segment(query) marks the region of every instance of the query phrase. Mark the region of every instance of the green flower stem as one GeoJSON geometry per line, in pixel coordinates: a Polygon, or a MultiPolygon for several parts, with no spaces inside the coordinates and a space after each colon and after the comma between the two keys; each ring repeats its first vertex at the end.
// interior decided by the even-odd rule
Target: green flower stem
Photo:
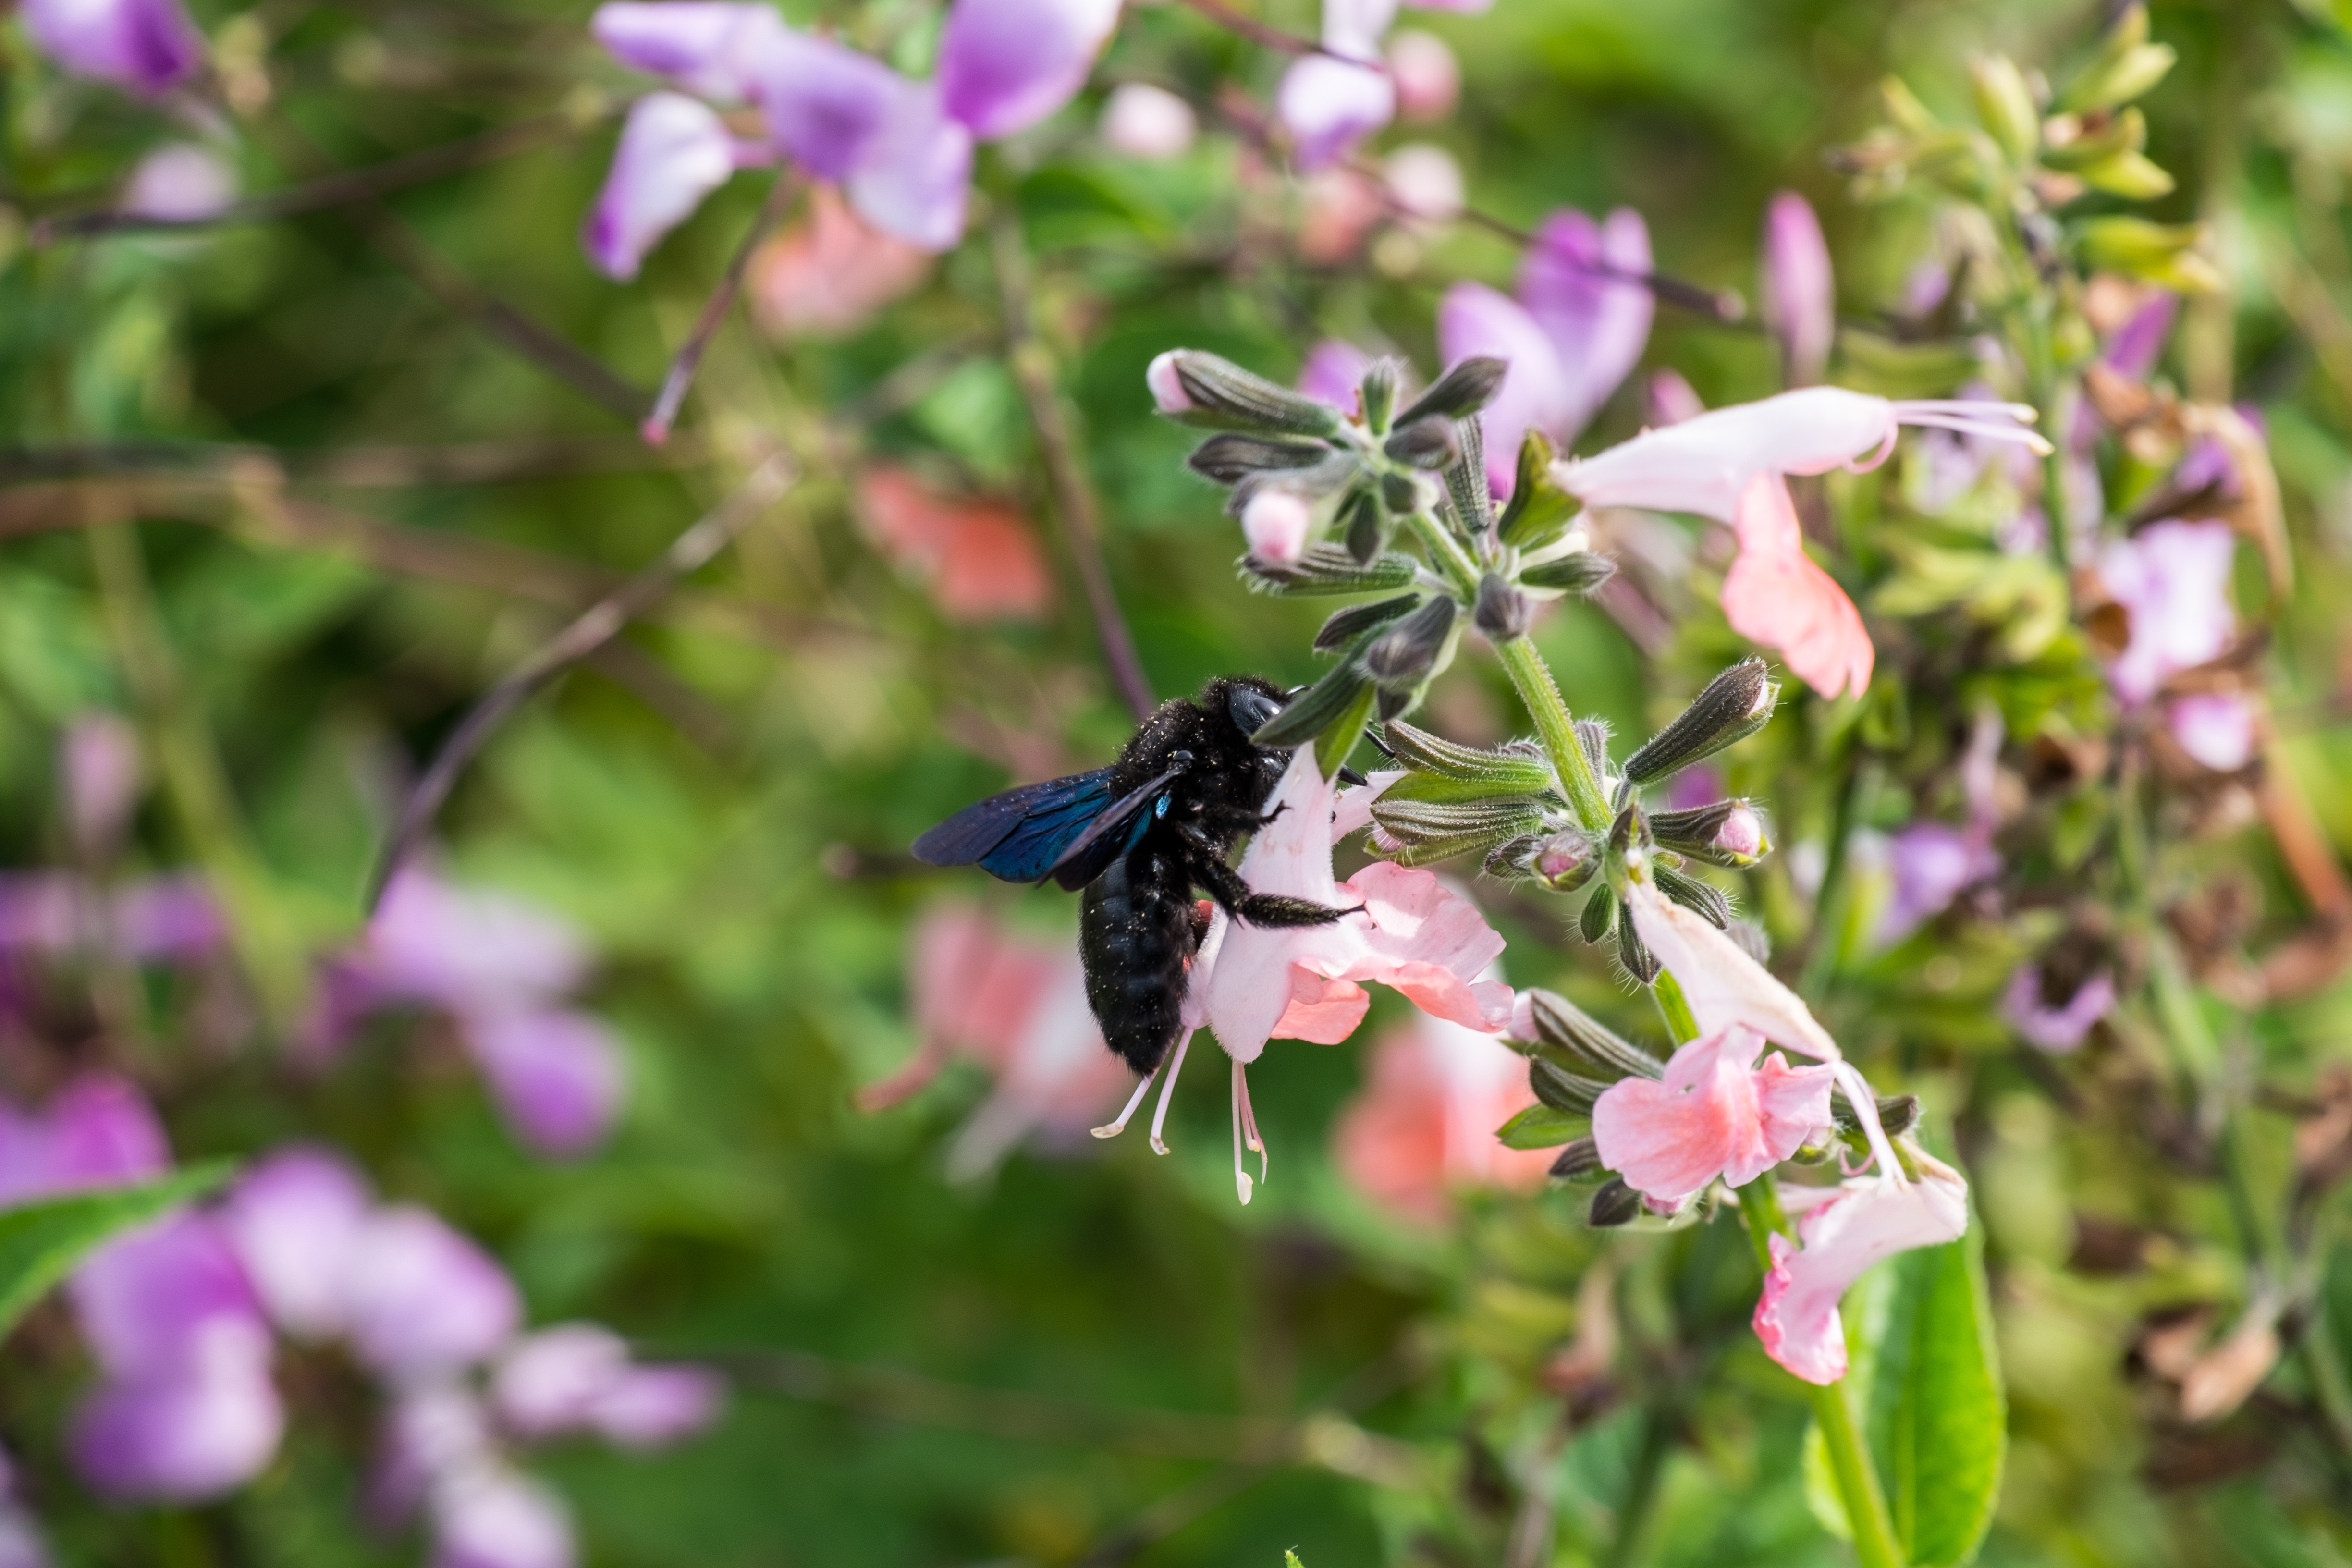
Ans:
{"type": "Polygon", "coordinates": [[[1572,716],[1538,650],[1523,636],[1500,644],[1496,653],[1535,724],[1580,826],[1596,836],[1607,833],[1612,818],[1599,781],[1574,731],[1572,716]]]}
{"type": "MultiPolygon", "coordinates": [[[[1906,1568],[1906,1561],[1877,1474],[1863,1445],[1843,1380],[1828,1385],[1806,1384],[1851,1531],[1853,1546],[1863,1568],[1906,1568]]],[[[1772,1266],[1769,1238],[1774,1233],[1791,1234],[1772,1175],[1769,1172],[1738,1192],[1759,1270],[1769,1272],[1772,1266]]]]}
{"type": "Polygon", "coordinates": [[[1430,512],[1424,510],[1412,512],[1407,518],[1431,563],[1447,579],[1465,605],[1475,600],[1481,574],[1478,566],[1450,531],[1430,512]]]}

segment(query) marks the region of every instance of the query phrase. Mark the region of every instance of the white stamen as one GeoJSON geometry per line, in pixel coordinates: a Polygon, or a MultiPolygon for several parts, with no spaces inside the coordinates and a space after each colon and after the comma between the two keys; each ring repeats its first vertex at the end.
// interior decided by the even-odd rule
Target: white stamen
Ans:
{"type": "Polygon", "coordinates": [[[1145,1076],[1119,1115],[1110,1123],[1091,1129],[1092,1136],[1100,1139],[1108,1139],[1119,1135],[1138,1109],[1158,1074],[1156,1067],[1153,1071],[1145,1076]]]}
{"type": "Polygon", "coordinates": [[[1843,1089],[1885,1179],[1899,1188],[1908,1183],[1876,1112],[1875,1094],[1853,1064],[1842,1061],[1835,1065],[1836,1081],[1843,1089]]]}
{"type": "Polygon", "coordinates": [[[1249,1095],[1244,1065],[1236,1060],[1234,1064],[1234,1087],[1239,1108],[1246,1147],[1260,1154],[1261,1165],[1258,1180],[1261,1184],[1265,1181],[1268,1166],[1268,1154],[1255,1119],[1254,1107],[1249,1095]]]}
{"type": "Polygon", "coordinates": [[[1243,1106],[1245,1091],[1242,1066],[1236,1060],[1234,1065],[1234,1089],[1231,1105],[1231,1116],[1234,1142],[1234,1169],[1239,1202],[1245,1206],[1250,1202],[1253,1193],[1253,1180],[1244,1168],[1243,1106]]]}
{"type": "Polygon", "coordinates": [[[2020,423],[2032,424],[2038,420],[2039,411],[2030,405],[1981,399],[1906,399],[1894,402],[1899,415],[1914,410],[1979,416],[2004,414],[2020,423]]]}
{"type": "Polygon", "coordinates": [[[1165,1156],[1170,1152],[1161,1136],[1173,1089],[1186,1055],[1192,1031],[1187,1030],[1180,1040],[1162,1080],[1161,1092],[1157,1104],[1150,1131],[1150,1146],[1155,1153],[1165,1156]]]}
{"type": "Polygon", "coordinates": [[[2040,455],[2047,456],[2053,449],[2049,442],[2036,432],[1992,420],[1968,417],[1959,414],[1898,404],[1899,423],[1909,426],[1938,429],[1981,439],[2022,445],[2040,455]]]}

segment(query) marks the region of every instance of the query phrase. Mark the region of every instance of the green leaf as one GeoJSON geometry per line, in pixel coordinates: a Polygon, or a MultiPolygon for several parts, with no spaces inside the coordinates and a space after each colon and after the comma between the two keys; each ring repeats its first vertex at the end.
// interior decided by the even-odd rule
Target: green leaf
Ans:
{"type": "Polygon", "coordinates": [[[216,1162],[180,1171],[141,1185],[58,1197],[0,1211],[0,1339],[4,1339],[24,1314],[93,1249],[121,1232],[147,1223],[220,1185],[232,1172],[228,1162],[216,1162]]]}
{"type": "MultiPolygon", "coordinates": [[[[1974,1234],[1959,1241],[1903,1254],[1880,1268],[1848,1298],[1850,1343],[1857,1341],[1849,1375],[1900,1542],[1915,1568],[1955,1568],[1972,1560],[1990,1521],[2005,1456],[2005,1398],[1993,1350],[1979,1240],[1974,1234]]],[[[1808,1436],[1805,1463],[1809,1500],[1825,1525],[1843,1537],[1849,1533],[1817,1429],[1808,1436]]]]}
{"type": "Polygon", "coordinates": [[[1516,1150],[1538,1150],[1561,1146],[1574,1141],[1580,1132],[1581,1121],[1548,1105],[1540,1104],[1524,1109],[1497,1131],[1496,1137],[1505,1146],[1516,1150]]]}

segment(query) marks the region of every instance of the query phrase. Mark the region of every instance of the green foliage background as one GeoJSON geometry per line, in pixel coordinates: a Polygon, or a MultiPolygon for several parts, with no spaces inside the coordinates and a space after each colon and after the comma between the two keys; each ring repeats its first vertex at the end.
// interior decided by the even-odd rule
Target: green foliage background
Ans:
{"type": "MultiPolygon", "coordinates": [[[[968,1192],[940,1176],[943,1138],[977,1098],[977,1079],[952,1075],[909,1107],[875,1118],[850,1105],[911,1048],[901,950],[910,920],[972,879],[919,871],[901,856],[913,836],[1003,771],[950,738],[1010,730],[1094,764],[1125,726],[1066,569],[1053,616],[1037,627],[945,623],[867,546],[845,506],[859,454],[1003,489],[1042,517],[1045,485],[1000,353],[985,242],[968,241],[929,288],[845,342],[780,347],[724,333],[667,457],[647,454],[625,421],[507,350],[390,261],[346,210],[190,237],[30,247],[0,268],[0,858],[37,865],[64,856],[52,764],[58,724],[89,706],[135,710],[80,523],[131,515],[184,684],[175,718],[216,744],[289,950],[349,935],[389,801],[478,693],[537,644],[596,574],[630,571],[732,486],[757,440],[781,438],[805,475],[730,556],[629,636],[627,656],[568,677],[502,734],[443,823],[446,864],[544,902],[591,931],[607,956],[592,1001],[618,1024],[635,1083],[625,1127],[607,1152],[577,1164],[542,1163],[515,1148],[428,1025],[382,1023],[345,1065],[295,1071],[263,1039],[205,1033],[199,996],[159,988],[137,1058],[187,1159],[324,1137],[355,1151],[388,1192],[429,1202],[498,1250],[522,1280],[535,1321],[610,1321],[651,1348],[738,1356],[743,1386],[719,1431],[650,1460],[561,1450],[544,1464],[578,1508],[592,1562],[656,1567],[1121,1561],[1104,1547],[1139,1525],[1148,1564],[1491,1563],[1525,1492],[1554,1498],[1560,1562],[1836,1563],[1844,1552],[1807,1504],[1805,1422],[1746,1327],[1754,1269],[1727,1225],[1602,1243],[1571,1192],[1473,1203],[1454,1235],[1403,1229],[1349,1194],[1323,1147],[1336,1109],[1359,1081],[1361,1047],[1276,1047],[1254,1086],[1274,1180],[1237,1210],[1226,1168],[1223,1085],[1199,1070],[1178,1096],[1171,1159],[1132,1137],[1073,1158],[1021,1157],[968,1192]],[[1335,1400],[1394,1441],[1368,1481],[1344,1455],[1230,1468],[1204,1443],[1176,1455],[1120,1411],[1286,1418],[1335,1400]],[[1621,1396],[1554,1446],[1537,1370],[1574,1331],[1596,1267],[1620,1282],[1621,1396]],[[468,448],[519,471],[493,482],[341,483],[331,455],[352,448],[468,448]],[[982,1393],[916,1398],[865,1367],[1061,1402],[1038,1435],[982,1393]],[[1616,1558],[1617,1521],[1637,1486],[1655,1486],[1647,1528],[1616,1558]]],[[[2227,1289],[2234,1268],[2219,1196],[2133,1143],[2118,1110],[2055,1107],[1977,992],[1940,1002],[1920,987],[1927,952],[1903,950],[1833,1020],[1969,1152],[1984,1223],[2014,1447],[1983,1563],[2324,1564],[2351,1549],[2343,1468],[2258,1411],[2186,1460],[2126,1373],[2142,1310],[2227,1289]],[[2078,1211],[2123,1215],[2176,1238],[2169,1263],[2119,1277],[2074,1268],[2078,1211]]],[[[1458,113],[1429,134],[1460,158],[1477,207],[1528,226],[1555,205],[1640,207],[1664,268],[1753,294],[1757,223],[1778,188],[1822,212],[1848,315],[1867,321],[1893,300],[1924,235],[1921,214],[1853,207],[1821,153],[1875,121],[1877,83],[1899,69],[1931,101],[1963,112],[1970,51],[2057,64],[2095,29],[2099,7],[1952,0],[1501,0],[1488,16],[1408,15],[1447,38],[1464,65],[1458,113]]],[[[1466,225],[1394,265],[1327,272],[1300,266],[1245,206],[1230,137],[1161,169],[1114,161],[1087,134],[1099,89],[1042,132],[985,157],[989,209],[1015,212],[1039,268],[1040,314],[1108,513],[1107,550],[1152,679],[1164,695],[1223,670],[1307,679],[1318,610],[1246,595],[1213,493],[1180,471],[1184,434],[1150,416],[1142,370],[1179,343],[1283,377],[1318,335],[1386,343],[1434,365],[1438,296],[1462,277],[1507,283],[1515,256],[1466,225]]],[[[2352,165],[2352,41],[2329,18],[2251,0],[2157,5],[2183,63],[2148,101],[2152,153],[2182,187],[2156,214],[2219,225],[2234,297],[2195,309],[2182,352],[2216,363],[2270,418],[2305,573],[2279,633],[2280,709],[2334,691],[2350,515],[2343,348],[2281,303],[2280,279],[2307,274],[2339,313],[2352,294],[2337,184],[2352,165]]],[[[585,5],[268,0],[195,8],[224,58],[265,58],[270,101],[240,122],[252,188],[268,188],[538,116],[593,114],[626,83],[586,37],[585,5]]],[[[596,278],[573,242],[603,170],[610,122],[396,195],[395,219],[458,269],[643,387],[652,385],[760,199],[740,180],[653,259],[640,286],[596,278]]],[[[0,1363],[0,1436],[68,1563],[339,1565],[410,1560],[353,1523],[364,1425],[331,1387],[264,1481],[192,1514],[118,1512],[84,1500],[56,1445],[79,1372],[63,1321],[41,1319],[0,1363]]],[[[109,184],[155,134],[148,111],[32,60],[10,35],[4,87],[7,196],[27,214],[109,184]]],[[[1736,646],[1703,605],[1668,658],[1646,661],[1596,609],[1552,616],[1538,637],[1578,707],[1625,732],[1666,714],[1736,646]]],[[[1281,62],[1171,5],[1139,6],[1097,80],[1234,79],[1263,94],[1281,62]]],[[[1711,404],[1776,385],[1766,340],[1663,310],[1648,360],[1682,369],[1711,404]]],[[[1633,1012],[1533,904],[1491,900],[1514,979],[1633,1012]]],[[[2305,1081],[2352,1045],[2352,1002],[2339,990],[2255,1020],[2260,1068],[2305,1081]]],[[[1820,827],[1803,736],[1780,730],[1737,766],[1790,841],[1820,827]]],[[[1492,668],[1465,659],[1433,710],[1465,739],[1508,732],[1514,710],[1492,668]]],[[[2338,845],[2352,845],[2339,731],[2305,728],[2292,752],[2338,845]]],[[[914,66],[927,47],[923,6],[823,13],[914,66]]],[[[158,866],[236,852],[195,840],[159,795],[142,817],[142,853],[158,866]]],[[[1071,900],[991,892],[1039,929],[1069,930],[1071,900]]],[[[74,1039],[7,1048],[51,1072],[101,1047],[74,1039]]],[[[1622,395],[1588,439],[1628,435],[1639,397],[1622,395]]],[[[2251,1157],[2284,1182],[2283,1120],[2251,1157]]],[[[2352,1330],[2351,1271],[2317,1331],[2352,1330]]],[[[1307,6],[1276,0],[1272,20],[1311,30],[1307,6]]]]}

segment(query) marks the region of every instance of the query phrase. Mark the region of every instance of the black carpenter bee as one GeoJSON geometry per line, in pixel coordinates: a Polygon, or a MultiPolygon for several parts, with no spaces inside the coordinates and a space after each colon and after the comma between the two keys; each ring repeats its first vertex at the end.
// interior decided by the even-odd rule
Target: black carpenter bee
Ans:
{"type": "Polygon", "coordinates": [[[1089,1004],[1111,1050],[1140,1075],[1154,1073],[1180,1033],[1187,962],[1202,932],[1195,921],[1194,889],[1202,889],[1234,918],[1264,927],[1327,924],[1347,911],[1306,900],[1254,892],[1225,859],[1238,839],[1272,821],[1263,811],[1287,764],[1287,752],[1256,745],[1250,737],[1284,705],[1279,688],[1255,677],[1213,679],[1196,700],[1171,700],[1151,714],[1109,767],[1013,789],[978,803],[922,835],[911,847],[916,858],[938,866],[975,864],[1007,882],[1054,881],[1066,890],[1083,889],[1081,950],[1089,1004]]]}

